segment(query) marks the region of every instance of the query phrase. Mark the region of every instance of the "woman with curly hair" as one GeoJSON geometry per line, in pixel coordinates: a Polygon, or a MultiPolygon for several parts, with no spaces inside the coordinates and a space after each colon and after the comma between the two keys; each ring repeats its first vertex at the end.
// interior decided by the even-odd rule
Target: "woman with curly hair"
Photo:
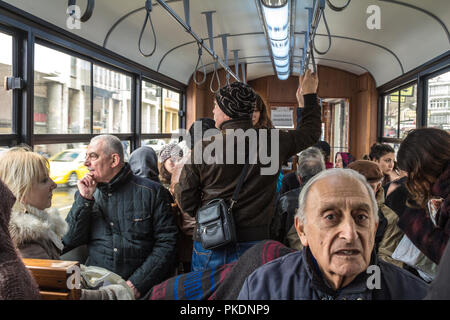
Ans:
{"type": "Polygon", "coordinates": [[[398,225],[419,250],[423,252],[429,259],[438,264],[446,246],[450,235],[450,134],[444,130],[433,128],[422,128],[411,131],[401,144],[397,155],[399,168],[407,172],[408,176],[406,186],[408,193],[407,208],[402,212],[396,211],[400,218],[398,225]]]}

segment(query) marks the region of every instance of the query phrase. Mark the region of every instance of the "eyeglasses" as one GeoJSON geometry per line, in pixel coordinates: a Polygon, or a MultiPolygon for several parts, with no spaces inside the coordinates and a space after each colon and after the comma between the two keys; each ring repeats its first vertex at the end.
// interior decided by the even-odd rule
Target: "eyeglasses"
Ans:
{"type": "Polygon", "coordinates": [[[91,154],[86,154],[85,161],[87,161],[90,160],[88,161],[97,160],[99,157],[99,155],[95,153],[89,153],[91,154]]]}

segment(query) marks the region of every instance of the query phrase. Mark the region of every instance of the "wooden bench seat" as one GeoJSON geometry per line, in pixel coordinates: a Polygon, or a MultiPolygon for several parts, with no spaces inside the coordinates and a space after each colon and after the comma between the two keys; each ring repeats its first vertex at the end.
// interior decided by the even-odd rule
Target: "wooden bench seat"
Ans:
{"type": "Polygon", "coordinates": [[[73,261],[52,260],[36,259],[23,259],[24,264],[30,271],[39,286],[40,293],[43,300],[79,300],[81,296],[81,289],[69,289],[67,285],[67,279],[71,276],[73,272],[68,272],[68,269],[74,266],[80,267],[80,263],[73,261]]]}

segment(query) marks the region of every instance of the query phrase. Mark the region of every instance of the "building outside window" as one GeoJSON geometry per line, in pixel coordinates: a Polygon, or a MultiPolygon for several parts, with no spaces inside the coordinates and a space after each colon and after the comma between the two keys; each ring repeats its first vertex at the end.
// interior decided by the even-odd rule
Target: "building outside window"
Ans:
{"type": "Polygon", "coordinates": [[[12,134],[12,90],[7,91],[5,90],[3,78],[12,76],[12,74],[13,38],[12,36],[5,34],[0,32],[0,99],[0,134],[12,134]]]}
{"type": "Polygon", "coordinates": [[[427,81],[428,92],[427,111],[427,126],[439,128],[450,132],[450,71],[447,72],[432,78],[427,81]]]}

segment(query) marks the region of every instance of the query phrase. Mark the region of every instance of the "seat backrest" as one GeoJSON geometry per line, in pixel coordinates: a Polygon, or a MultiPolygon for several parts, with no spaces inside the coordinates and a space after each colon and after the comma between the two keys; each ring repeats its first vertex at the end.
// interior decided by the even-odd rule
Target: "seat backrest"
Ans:
{"type": "Polygon", "coordinates": [[[77,278],[77,274],[75,277],[71,277],[74,272],[80,272],[80,266],[79,262],[58,260],[30,259],[22,259],[25,265],[31,273],[38,284],[42,299],[47,300],[79,300],[81,296],[81,289],[77,289],[74,282],[77,278]]]}

